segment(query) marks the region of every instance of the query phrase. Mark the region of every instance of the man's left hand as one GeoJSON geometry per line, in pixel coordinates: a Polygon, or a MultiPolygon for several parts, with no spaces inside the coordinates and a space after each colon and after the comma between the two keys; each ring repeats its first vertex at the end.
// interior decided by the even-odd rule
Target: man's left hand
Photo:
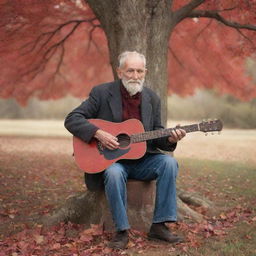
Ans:
{"type": "Polygon", "coordinates": [[[182,139],[182,138],[186,136],[186,131],[182,129],[179,128],[180,124],[179,126],[178,124],[174,130],[172,130],[171,135],[168,139],[170,143],[176,143],[182,139]]]}

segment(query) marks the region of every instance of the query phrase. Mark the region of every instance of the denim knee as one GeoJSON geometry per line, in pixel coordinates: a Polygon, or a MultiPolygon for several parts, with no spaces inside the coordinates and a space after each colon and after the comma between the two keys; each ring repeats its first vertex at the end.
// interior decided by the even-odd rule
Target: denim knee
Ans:
{"type": "Polygon", "coordinates": [[[175,158],[172,157],[168,155],[163,155],[162,160],[161,158],[161,163],[160,172],[164,172],[166,176],[167,175],[171,177],[176,177],[178,172],[178,164],[175,158]]]}
{"type": "Polygon", "coordinates": [[[122,166],[118,163],[115,163],[113,164],[105,170],[104,175],[104,183],[106,183],[108,181],[117,182],[121,180],[125,180],[125,182],[127,178],[125,177],[127,176],[122,166]]]}

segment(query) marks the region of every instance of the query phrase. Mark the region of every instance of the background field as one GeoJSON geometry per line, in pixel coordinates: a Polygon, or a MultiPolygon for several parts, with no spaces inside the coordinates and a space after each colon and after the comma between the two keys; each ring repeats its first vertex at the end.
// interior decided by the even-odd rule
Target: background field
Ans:
{"type": "MultiPolygon", "coordinates": [[[[217,118],[221,119],[224,123],[226,128],[256,129],[256,98],[248,102],[242,102],[231,96],[227,95],[221,95],[209,90],[198,90],[195,94],[189,97],[183,98],[176,95],[168,96],[168,102],[167,106],[168,110],[168,118],[171,120],[197,120],[217,118]]],[[[36,120],[41,119],[56,119],[63,120],[70,111],[81,103],[85,99],[79,99],[69,96],[62,99],[56,100],[40,101],[35,98],[31,98],[28,102],[27,106],[21,107],[15,100],[11,99],[5,100],[0,98],[0,119],[31,119],[36,120]]]]}
{"type": "MultiPolygon", "coordinates": [[[[256,129],[228,129],[224,127],[220,134],[216,132],[212,134],[208,132],[207,136],[201,132],[196,132],[187,134],[186,138],[180,142],[175,152],[175,156],[181,158],[191,158],[230,161],[239,161],[247,164],[256,164],[256,149],[254,145],[256,145],[256,129]]],[[[53,120],[9,120],[0,120],[0,135],[17,136],[34,136],[63,137],[70,138],[72,137],[68,131],[64,128],[63,121],[53,120]]],[[[179,124],[183,125],[197,123],[194,121],[168,121],[168,127],[173,127],[179,124]]],[[[70,147],[65,147],[71,149],[70,147]]]]}

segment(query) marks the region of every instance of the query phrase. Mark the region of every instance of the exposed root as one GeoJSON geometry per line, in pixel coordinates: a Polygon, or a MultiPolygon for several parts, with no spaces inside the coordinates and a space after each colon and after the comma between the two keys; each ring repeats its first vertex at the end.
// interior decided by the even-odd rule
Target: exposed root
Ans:
{"type": "Polygon", "coordinates": [[[202,207],[206,209],[210,209],[213,205],[212,204],[208,199],[204,198],[198,194],[192,193],[187,192],[180,190],[178,192],[178,197],[185,203],[189,205],[191,205],[197,207],[202,207]]]}
{"type": "MultiPolygon", "coordinates": [[[[108,208],[104,193],[103,191],[93,192],[87,190],[87,191],[74,195],[68,198],[65,203],[50,216],[45,217],[42,221],[44,225],[50,226],[62,222],[69,222],[84,224],[89,227],[91,223],[92,224],[100,224],[104,223],[105,216],[110,214],[108,208]]],[[[178,196],[177,200],[178,206],[178,215],[180,220],[184,220],[188,219],[199,223],[203,221],[204,217],[202,214],[192,209],[189,205],[196,207],[202,207],[205,209],[209,209],[212,207],[212,203],[208,200],[201,197],[197,195],[182,191],[178,191],[178,196]]],[[[147,223],[151,223],[151,218],[146,217],[150,219],[142,219],[147,223]]],[[[136,209],[136,213],[132,213],[139,215],[136,209]]]]}
{"type": "Polygon", "coordinates": [[[180,220],[191,219],[199,223],[203,221],[203,215],[197,212],[191,208],[186,204],[179,198],[177,198],[178,212],[178,217],[180,220]]]}
{"type": "Polygon", "coordinates": [[[88,224],[88,227],[92,223],[96,223],[100,222],[101,214],[101,209],[99,209],[103,206],[99,203],[103,200],[101,198],[103,193],[99,192],[94,192],[86,191],[75,195],[68,198],[60,209],[58,209],[50,216],[45,217],[43,220],[43,225],[52,225],[56,224],[60,222],[66,222],[71,221],[69,222],[84,224],[88,224]]]}

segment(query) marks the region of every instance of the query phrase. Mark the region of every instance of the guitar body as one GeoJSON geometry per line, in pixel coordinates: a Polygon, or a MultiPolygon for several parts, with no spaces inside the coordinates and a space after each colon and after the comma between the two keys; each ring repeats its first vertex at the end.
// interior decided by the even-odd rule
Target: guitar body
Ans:
{"type": "Polygon", "coordinates": [[[121,159],[139,159],[145,154],[146,150],[146,142],[133,143],[129,140],[131,135],[144,132],[144,128],[142,123],[136,119],[130,119],[120,123],[115,123],[99,119],[90,119],[89,122],[95,125],[101,129],[117,137],[120,144],[119,148],[115,150],[109,150],[103,147],[99,141],[94,138],[89,144],[74,136],[73,139],[74,154],[75,160],[78,166],[87,173],[96,173],[101,172],[113,163],[121,159]]]}
{"type": "MultiPolygon", "coordinates": [[[[146,141],[163,137],[170,136],[171,131],[177,128],[162,129],[146,132],[145,133],[143,125],[138,119],[130,119],[120,123],[115,123],[99,119],[90,119],[89,122],[118,138],[119,148],[114,150],[110,150],[102,146],[102,144],[94,138],[89,144],[74,136],[73,141],[74,154],[75,160],[78,166],[87,173],[100,173],[113,163],[121,159],[139,159],[146,153],[146,141]]],[[[197,131],[208,132],[221,131],[223,126],[222,122],[218,119],[213,121],[205,121],[198,124],[194,124],[185,126],[180,126],[179,129],[184,129],[187,133],[197,131]]]]}

